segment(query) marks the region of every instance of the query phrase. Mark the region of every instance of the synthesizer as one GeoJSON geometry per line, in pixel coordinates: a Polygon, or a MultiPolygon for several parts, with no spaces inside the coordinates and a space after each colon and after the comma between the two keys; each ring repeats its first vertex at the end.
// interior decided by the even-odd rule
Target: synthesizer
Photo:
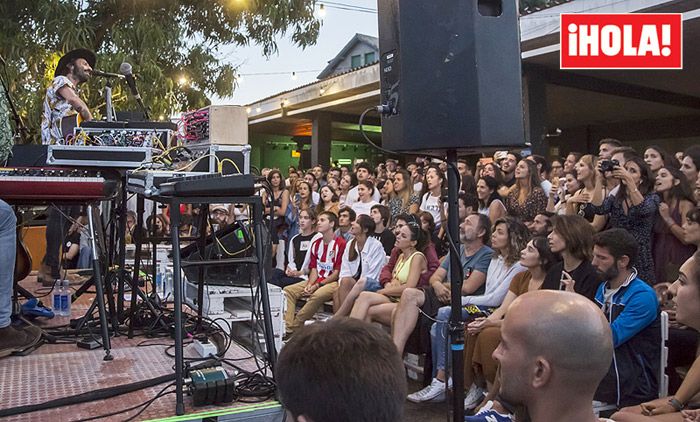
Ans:
{"type": "Polygon", "coordinates": [[[195,176],[177,177],[166,183],[161,184],[160,189],[160,194],[164,196],[186,197],[205,196],[252,196],[256,192],[254,175],[246,174],[224,175],[217,173],[206,173],[195,176]]]}
{"type": "Polygon", "coordinates": [[[127,173],[127,191],[131,193],[135,193],[143,195],[147,197],[156,196],[160,195],[160,188],[162,184],[167,182],[174,178],[181,177],[188,177],[202,175],[202,173],[194,172],[185,172],[158,170],[129,170],[127,173]]]}
{"type": "Polygon", "coordinates": [[[99,171],[58,168],[20,167],[10,167],[8,168],[0,168],[0,198],[9,203],[19,203],[26,204],[60,202],[88,202],[108,198],[114,195],[118,186],[118,181],[99,171]]]}

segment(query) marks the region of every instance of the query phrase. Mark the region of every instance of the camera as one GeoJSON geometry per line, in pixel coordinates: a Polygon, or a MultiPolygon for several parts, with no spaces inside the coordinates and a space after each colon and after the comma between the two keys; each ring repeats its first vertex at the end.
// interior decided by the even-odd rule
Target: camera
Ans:
{"type": "Polygon", "coordinates": [[[617,160],[605,160],[601,162],[600,167],[600,171],[604,173],[613,171],[615,167],[619,166],[619,161],[617,160]]]}

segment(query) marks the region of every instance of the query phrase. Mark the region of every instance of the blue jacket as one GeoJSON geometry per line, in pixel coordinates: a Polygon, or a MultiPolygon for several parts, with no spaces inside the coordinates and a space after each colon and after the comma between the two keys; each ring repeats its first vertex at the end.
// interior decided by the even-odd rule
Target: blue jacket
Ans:
{"type": "Polygon", "coordinates": [[[611,326],[614,348],[613,362],[609,371],[601,382],[594,398],[607,403],[615,403],[619,407],[634,405],[658,398],[661,345],[660,341],[661,331],[658,301],[654,291],[647,283],[636,277],[621,287],[613,296],[611,306],[606,310],[604,302],[604,293],[608,283],[604,282],[598,288],[594,300],[603,310],[611,326]]]}

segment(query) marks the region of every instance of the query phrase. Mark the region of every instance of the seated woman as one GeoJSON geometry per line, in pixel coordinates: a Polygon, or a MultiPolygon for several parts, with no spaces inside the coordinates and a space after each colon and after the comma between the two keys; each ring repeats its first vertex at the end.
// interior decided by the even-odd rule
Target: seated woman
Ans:
{"type": "Polygon", "coordinates": [[[421,252],[428,243],[428,238],[417,221],[413,220],[408,223],[397,231],[396,246],[401,252],[393,269],[391,281],[381,289],[374,292],[365,291],[360,294],[351,311],[350,317],[371,322],[375,321],[387,325],[391,324],[392,314],[403,291],[407,287],[416,287],[421,275],[427,271],[427,261],[425,255],[421,252]]]}
{"type": "MultiPolygon", "coordinates": [[[[645,422],[664,421],[673,422],[700,421],[700,367],[700,358],[696,358],[679,389],[673,396],[660,398],[640,405],[624,408],[611,417],[616,422],[645,422]]],[[[678,280],[674,282],[669,291],[673,294],[676,305],[676,321],[696,330],[700,330],[700,253],[696,254],[685,262],[681,268],[678,280]]]]}
{"type": "Polygon", "coordinates": [[[519,296],[530,291],[538,290],[542,288],[546,274],[554,264],[558,262],[558,257],[550,250],[547,238],[543,237],[534,237],[521,252],[519,263],[528,270],[515,275],[510,285],[509,290],[501,305],[490,316],[477,318],[468,324],[466,328],[465,347],[464,385],[469,388],[465,401],[465,407],[473,408],[481,402],[483,397],[483,385],[489,387],[489,391],[497,391],[492,388],[495,380],[498,365],[491,355],[500,342],[500,328],[502,320],[512,302],[519,296]]]}
{"type": "Polygon", "coordinates": [[[338,300],[339,306],[335,316],[347,316],[351,311],[356,299],[363,290],[376,291],[380,289],[379,276],[386,260],[382,244],[376,238],[369,236],[375,231],[375,224],[372,217],[363,214],[359,216],[351,224],[350,232],[354,237],[348,244],[344,252],[339,278],[338,300]]]}

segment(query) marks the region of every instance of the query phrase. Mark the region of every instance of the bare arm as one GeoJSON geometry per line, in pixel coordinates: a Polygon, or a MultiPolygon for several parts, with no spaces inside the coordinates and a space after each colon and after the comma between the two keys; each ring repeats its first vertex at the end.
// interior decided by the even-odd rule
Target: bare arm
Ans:
{"type": "Polygon", "coordinates": [[[403,291],[407,288],[415,288],[421,275],[427,268],[427,263],[423,255],[418,255],[412,260],[408,278],[405,284],[397,285],[389,284],[376,292],[387,296],[395,296],[400,297],[403,291]]]}
{"type": "Polygon", "coordinates": [[[71,105],[74,110],[79,113],[83,120],[92,120],[92,115],[89,108],[86,104],[77,94],[70,86],[65,85],[56,92],[63,98],[71,105]]]}

